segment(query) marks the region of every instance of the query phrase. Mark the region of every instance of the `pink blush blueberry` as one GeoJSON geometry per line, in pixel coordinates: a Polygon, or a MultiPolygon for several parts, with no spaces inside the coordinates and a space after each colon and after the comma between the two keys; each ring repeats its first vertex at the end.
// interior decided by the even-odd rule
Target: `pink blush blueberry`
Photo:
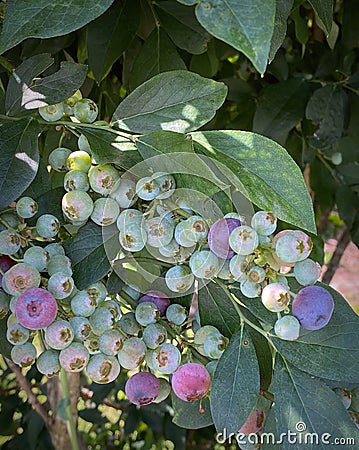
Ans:
{"type": "Polygon", "coordinates": [[[20,324],[31,330],[35,330],[44,328],[50,325],[55,320],[57,312],[57,303],[54,297],[47,291],[41,288],[30,288],[18,297],[15,309],[15,314],[20,324]]]}

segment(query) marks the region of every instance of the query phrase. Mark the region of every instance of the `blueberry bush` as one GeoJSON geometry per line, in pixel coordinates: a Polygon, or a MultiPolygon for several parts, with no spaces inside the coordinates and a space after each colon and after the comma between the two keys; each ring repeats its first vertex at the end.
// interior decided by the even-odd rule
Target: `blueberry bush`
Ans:
{"type": "Polygon", "coordinates": [[[350,239],[359,245],[358,181],[359,53],[359,4],[354,0],[215,0],[68,0],[9,0],[1,2],[0,77],[0,443],[3,450],[126,449],[256,449],[327,448],[337,439],[348,448],[357,448],[359,415],[359,318],[344,298],[328,284],[338,256],[350,239]],[[338,250],[321,282],[325,238],[339,236],[338,250]],[[282,438],[289,430],[297,441],[282,438]]]}

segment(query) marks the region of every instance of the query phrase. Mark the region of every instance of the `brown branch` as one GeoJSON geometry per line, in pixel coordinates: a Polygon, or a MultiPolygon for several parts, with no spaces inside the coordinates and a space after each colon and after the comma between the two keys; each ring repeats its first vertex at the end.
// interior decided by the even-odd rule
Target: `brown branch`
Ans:
{"type": "Polygon", "coordinates": [[[44,406],[44,405],[39,402],[36,395],[32,391],[32,386],[23,374],[21,368],[10,360],[5,357],[6,363],[8,366],[16,376],[19,387],[24,390],[27,395],[29,403],[31,404],[34,409],[40,416],[43,420],[46,426],[50,431],[52,424],[48,412],[44,406]]]}
{"type": "Polygon", "coordinates": [[[329,285],[339,265],[344,252],[350,241],[351,240],[350,236],[350,232],[347,228],[341,236],[337,243],[337,245],[333,255],[330,261],[327,266],[327,269],[323,277],[322,282],[329,285]]]}

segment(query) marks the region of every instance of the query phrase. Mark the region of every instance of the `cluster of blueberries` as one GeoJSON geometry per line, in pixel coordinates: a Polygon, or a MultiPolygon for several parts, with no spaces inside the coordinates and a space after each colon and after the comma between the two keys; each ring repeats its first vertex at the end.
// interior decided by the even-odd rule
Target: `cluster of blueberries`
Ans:
{"type": "MultiPolygon", "coordinates": [[[[121,368],[132,371],[124,389],[131,403],[141,405],[164,400],[172,390],[181,399],[189,402],[203,398],[210,390],[211,376],[229,341],[212,325],[200,326],[198,317],[173,300],[177,297],[195,292],[204,284],[213,281],[225,284],[229,290],[234,283],[245,297],[258,301],[278,316],[274,326],[274,334],[282,339],[294,340],[299,337],[301,327],[308,330],[319,330],[329,322],[334,308],[333,298],[327,290],[315,284],[320,276],[321,266],[310,258],[312,240],[301,230],[283,230],[276,233],[277,219],[271,212],[257,211],[249,220],[236,213],[231,212],[216,220],[209,219],[191,209],[190,202],[176,200],[176,179],[171,173],[157,172],[136,179],[130,173],[122,174],[113,164],[96,164],[86,137],[80,134],[78,141],[79,150],[72,151],[64,147],[55,148],[48,157],[51,170],[64,173],[63,184],[66,192],[62,199],[62,210],[65,221],[79,229],[90,220],[102,227],[117,226],[120,253],[137,257],[145,249],[162,268],[167,293],[155,289],[142,293],[134,286],[125,286],[118,295],[109,295],[102,280],[78,291],[72,276],[72,264],[59,241],[60,221],[51,214],[38,215],[37,202],[29,197],[22,197],[1,217],[0,246],[0,318],[7,316],[7,339],[12,346],[11,359],[23,368],[35,364],[40,372],[49,377],[57,374],[62,368],[70,373],[85,370],[88,377],[96,383],[108,383],[118,378],[121,368]],[[302,287],[296,295],[291,292],[287,280],[293,276],[302,287]],[[27,226],[27,219],[36,219],[34,228],[27,226]]],[[[40,114],[48,121],[58,120],[65,114],[74,114],[76,119],[86,123],[93,122],[97,116],[97,110],[88,99],[77,99],[72,102],[40,108],[40,114]]]]}

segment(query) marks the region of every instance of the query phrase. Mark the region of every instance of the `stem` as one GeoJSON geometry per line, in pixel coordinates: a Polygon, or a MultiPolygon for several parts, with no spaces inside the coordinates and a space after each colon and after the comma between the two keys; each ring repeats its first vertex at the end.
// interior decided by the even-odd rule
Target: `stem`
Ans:
{"type": "Polygon", "coordinates": [[[61,368],[60,375],[60,379],[64,398],[67,400],[66,412],[68,420],[67,422],[68,428],[72,449],[73,450],[80,450],[79,443],[78,443],[76,427],[72,417],[71,406],[70,395],[68,381],[66,372],[61,368]]]}
{"type": "Polygon", "coordinates": [[[161,28],[160,27],[160,22],[157,15],[156,11],[154,9],[153,4],[151,0],[147,0],[148,5],[151,10],[155,23],[157,29],[161,28]]]}
{"type": "Polygon", "coordinates": [[[171,209],[176,211],[182,216],[186,218],[188,218],[192,216],[192,214],[187,212],[181,208],[174,202],[168,199],[166,199],[165,202],[165,204],[169,206],[171,209]]]}
{"type": "Polygon", "coordinates": [[[335,175],[335,171],[334,170],[326,160],[321,153],[317,154],[318,159],[320,160],[330,173],[332,177],[333,177],[337,184],[342,185],[343,185],[343,182],[335,175]]]}
{"type": "Polygon", "coordinates": [[[327,269],[323,277],[322,282],[326,284],[330,283],[338,267],[344,252],[350,241],[350,232],[347,228],[343,233],[338,241],[336,248],[332,257],[328,264],[327,269]]]}
{"type": "Polygon", "coordinates": [[[15,68],[5,57],[1,56],[0,57],[0,65],[4,67],[5,69],[11,73],[15,70],[15,68]]]}

